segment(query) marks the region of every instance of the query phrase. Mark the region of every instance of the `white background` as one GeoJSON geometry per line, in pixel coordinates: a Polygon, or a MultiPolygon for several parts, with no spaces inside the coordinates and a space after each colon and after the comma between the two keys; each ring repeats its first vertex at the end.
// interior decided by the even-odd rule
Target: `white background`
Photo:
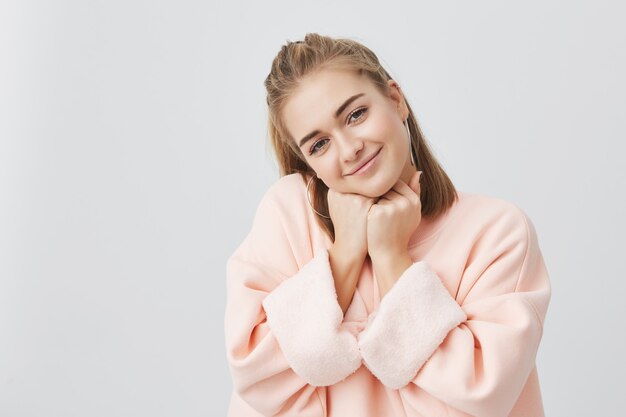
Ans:
{"type": "Polygon", "coordinates": [[[533,219],[554,291],[538,356],[538,367],[547,416],[617,415],[626,408],[624,389],[625,244],[624,157],[626,134],[626,9],[620,1],[560,1],[300,2],[118,1],[19,1],[0,2],[0,416],[224,416],[232,385],[225,358],[223,331],[226,260],[247,234],[260,197],[279,175],[267,144],[264,79],[281,44],[313,32],[356,39],[372,48],[403,87],[433,150],[459,189],[513,201],[533,219]]]}

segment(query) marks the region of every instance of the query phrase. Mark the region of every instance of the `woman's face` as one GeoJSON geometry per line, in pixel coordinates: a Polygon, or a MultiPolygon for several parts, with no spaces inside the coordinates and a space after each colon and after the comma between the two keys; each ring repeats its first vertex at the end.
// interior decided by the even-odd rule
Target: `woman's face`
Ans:
{"type": "Polygon", "coordinates": [[[411,165],[407,131],[403,122],[408,116],[408,109],[397,83],[390,80],[385,95],[368,78],[355,71],[339,69],[322,69],[305,76],[286,102],[283,111],[285,126],[311,167],[328,187],[339,192],[359,194],[370,197],[378,197],[386,193],[400,178],[407,183],[416,169],[411,165]]]}

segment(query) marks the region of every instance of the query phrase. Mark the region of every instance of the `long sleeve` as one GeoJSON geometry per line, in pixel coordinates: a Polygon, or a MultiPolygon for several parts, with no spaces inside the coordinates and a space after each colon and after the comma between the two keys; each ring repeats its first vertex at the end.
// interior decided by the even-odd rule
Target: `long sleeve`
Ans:
{"type": "Polygon", "coordinates": [[[387,294],[359,337],[359,344],[365,365],[389,388],[399,389],[407,407],[411,407],[411,400],[423,390],[447,404],[470,415],[485,417],[506,417],[515,404],[535,363],[551,292],[550,284],[533,225],[521,210],[513,210],[475,244],[458,288],[447,288],[427,260],[417,261],[407,269],[387,294]]]}
{"type": "Polygon", "coordinates": [[[293,214],[281,214],[281,206],[272,199],[272,193],[267,193],[257,209],[251,232],[227,262],[227,302],[225,320],[227,354],[235,389],[244,401],[264,415],[326,416],[325,387],[340,381],[358,369],[361,363],[356,337],[341,325],[343,315],[337,301],[327,250],[319,245],[313,257],[304,262],[302,253],[313,250],[305,247],[309,242],[302,239],[303,227],[294,227],[293,214]]]}

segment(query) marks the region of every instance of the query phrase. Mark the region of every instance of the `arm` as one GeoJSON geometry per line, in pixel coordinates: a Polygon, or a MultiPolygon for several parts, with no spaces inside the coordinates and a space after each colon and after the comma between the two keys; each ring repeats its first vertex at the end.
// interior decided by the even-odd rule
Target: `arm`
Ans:
{"type": "Polygon", "coordinates": [[[374,272],[378,286],[381,300],[388,293],[398,279],[413,263],[413,262],[407,250],[404,254],[400,254],[386,258],[378,259],[373,265],[374,272]]]}
{"type": "Polygon", "coordinates": [[[334,242],[329,250],[330,260],[334,278],[338,301],[344,314],[347,310],[353,298],[361,271],[367,254],[367,218],[369,210],[376,199],[351,193],[344,193],[329,189],[327,196],[329,212],[335,233],[334,242]]]}
{"type": "Polygon", "coordinates": [[[475,248],[480,252],[465,269],[462,283],[470,285],[460,289],[458,297],[464,299],[456,301],[427,261],[416,262],[406,269],[382,301],[378,310],[359,337],[359,344],[366,366],[389,388],[402,390],[404,398],[417,397],[422,390],[449,405],[472,415],[491,417],[508,415],[515,403],[535,363],[536,354],[543,331],[543,323],[550,297],[550,286],[547,273],[538,245],[536,234],[529,220],[523,215],[509,216],[506,224],[484,238],[475,248]]]}
{"type": "Polygon", "coordinates": [[[361,271],[364,264],[364,257],[357,255],[355,256],[349,251],[344,250],[335,244],[328,250],[328,251],[334,283],[337,295],[337,299],[343,314],[345,314],[353,298],[361,271]]]}
{"type": "Polygon", "coordinates": [[[261,201],[250,233],[227,263],[228,293],[225,320],[227,354],[235,389],[244,400],[261,413],[269,415],[290,415],[325,416],[324,387],[340,381],[359,368],[361,361],[356,339],[351,333],[341,328],[342,315],[337,300],[327,252],[324,248],[316,248],[315,256],[308,261],[298,260],[292,245],[297,243],[293,232],[283,226],[278,205],[268,196],[261,201]]]}

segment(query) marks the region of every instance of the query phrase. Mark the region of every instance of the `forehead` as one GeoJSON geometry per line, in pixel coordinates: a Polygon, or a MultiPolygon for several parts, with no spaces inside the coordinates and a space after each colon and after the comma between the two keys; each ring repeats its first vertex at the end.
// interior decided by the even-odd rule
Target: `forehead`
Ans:
{"type": "Polygon", "coordinates": [[[347,99],[357,94],[364,93],[367,97],[380,96],[380,92],[370,79],[354,70],[336,69],[324,69],[314,72],[304,77],[286,101],[282,111],[284,123],[291,137],[295,140],[316,129],[323,129],[335,120],[335,112],[347,99]]]}

